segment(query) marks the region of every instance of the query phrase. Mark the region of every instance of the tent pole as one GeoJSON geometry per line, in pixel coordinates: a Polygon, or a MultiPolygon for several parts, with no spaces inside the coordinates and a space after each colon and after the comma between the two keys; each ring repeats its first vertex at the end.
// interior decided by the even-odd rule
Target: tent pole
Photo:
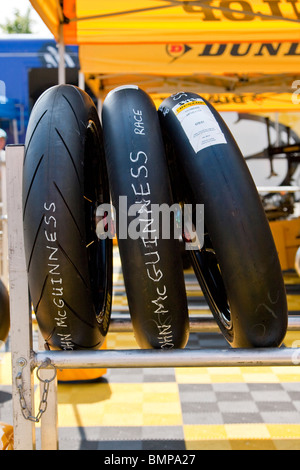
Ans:
{"type": "Polygon", "coordinates": [[[101,121],[102,109],[103,103],[101,98],[98,98],[97,101],[97,106],[98,114],[100,118],[101,121]]]}
{"type": "Polygon", "coordinates": [[[78,87],[82,89],[83,90],[85,90],[85,76],[83,72],[79,71],[78,74],[78,87]]]}
{"type": "Polygon", "coordinates": [[[59,53],[59,57],[58,78],[58,83],[59,85],[67,83],[66,82],[65,61],[65,47],[63,35],[63,23],[60,23],[59,30],[59,41],[58,45],[59,53]]]}
{"type": "Polygon", "coordinates": [[[280,137],[279,114],[277,110],[275,113],[275,121],[276,137],[276,146],[280,146],[280,137]]]}

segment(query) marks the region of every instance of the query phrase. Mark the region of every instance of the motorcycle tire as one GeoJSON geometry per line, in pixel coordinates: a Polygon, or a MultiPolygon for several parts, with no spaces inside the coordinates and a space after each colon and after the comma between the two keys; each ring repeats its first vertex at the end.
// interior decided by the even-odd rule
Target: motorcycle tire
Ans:
{"type": "Polygon", "coordinates": [[[136,340],[141,349],[164,349],[183,348],[187,343],[189,331],[188,310],[179,240],[170,235],[169,239],[162,237],[162,224],[154,229],[152,208],[156,205],[166,204],[170,208],[173,203],[167,164],[157,111],[150,97],[135,85],[129,85],[114,89],[105,99],[102,112],[102,119],[106,158],[113,205],[116,212],[116,228],[121,261],[130,314],[136,340]],[[130,233],[130,227],[136,227],[135,233],[130,233]],[[123,217],[125,213],[129,215],[124,222],[123,217]],[[122,201],[126,201],[126,208],[122,201]]]}
{"type": "Polygon", "coordinates": [[[101,240],[96,234],[97,222],[97,208],[100,204],[109,202],[110,198],[104,153],[102,131],[96,107],[87,93],[72,85],[57,85],[44,92],[37,101],[31,113],[26,136],[23,172],[23,205],[24,239],[30,296],[37,321],[47,347],[59,350],[90,349],[99,349],[107,333],[110,320],[112,292],[112,239],[101,240]]]}
{"type": "Polygon", "coordinates": [[[8,291],[2,280],[0,278],[0,342],[5,342],[8,336],[10,328],[10,315],[9,296],[8,291]]]}
{"type": "Polygon", "coordinates": [[[203,244],[196,249],[190,251],[194,270],[209,306],[222,333],[231,346],[237,348],[268,347],[279,347],[283,340],[287,329],[287,301],[280,263],[269,225],[254,182],[243,157],[232,135],[218,112],[204,99],[199,94],[180,92],[165,99],[158,110],[169,161],[170,172],[173,183],[174,197],[185,203],[204,204],[204,225],[203,244]]]}

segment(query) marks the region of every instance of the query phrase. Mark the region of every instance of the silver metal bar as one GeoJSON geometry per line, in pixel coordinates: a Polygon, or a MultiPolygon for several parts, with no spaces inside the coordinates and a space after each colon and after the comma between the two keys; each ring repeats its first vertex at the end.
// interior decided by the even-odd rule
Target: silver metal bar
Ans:
{"type": "MultiPolygon", "coordinates": [[[[300,316],[292,316],[292,315],[288,317],[288,331],[300,331],[300,316]]],[[[299,333],[299,337],[300,339],[300,335],[299,333]]]]}
{"type": "Polygon", "coordinates": [[[16,380],[17,374],[22,373],[23,392],[26,405],[33,416],[34,414],[34,382],[30,364],[31,353],[33,345],[32,334],[32,319],[29,300],[26,264],[24,251],[23,232],[22,189],[22,173],[24,153],[24,146],[6,146],[7,190],[9,265],[10,305],[12,365],[12,391],[14,438],[14,450],[35,450],[35,427],[32,421],[24,419],[21,410],[20,396],[16,380]]]}
{"type": "MultiPolygon", "coordinates": [[[[58,450],[59,446],[58,425],[58,415],[57,392],[57,377],[52,381],[53,374],[53,370],[42,369],[40,376],[43,380],[51,380],[51,385],[50,384],[47,400],[47,410],[41,417],[40,435],[41,441],[41,450],[58,450]]],[[[38,347],[43,349],[44,344],[44,340],[39,330],[38,335],[38,347]]],[[[44,382],[39,382],[40,390],[40,399],[42,399],[44,390],[44,382]]]]}
{"type": "Polygon", "coordinates": [[[63,25],[62,22],[59,26],[59,40],[58,44],[59,54],[58,75],[58,83],[59,85],[64,84],[66,83],[66,79],[65,60],[65,47],[63,31],[63,25]]]}
{"type": "Polygon", "coordinates": [[[260,192],[296,192],[300,190],[300,187],[298,186],[257,186],[257,191],[260,192]]]}
{"type": "MultiPolygon", "coordinates": [[[[201,315],[200,316],[190,317],[189,321],[190,325],[190,332],[196,333],[197,332],[220,332],[220,330],[212,315],[201,315]]],[[[112,315],[109,332],[132,332],[133,328],[129,314],[123,314],[119,316],[112,315]]],[[[288,331],[300,331],[300,316],[289,316],[288,321],[288,331]]]]}
{"type": "MultiPolygon", "coordinates": [[[[210,310],[207,304],[203,303],[204,304],[190,304],[189,303],[188,308],[190,312],[201,311],[208,311],[210,310]]],[[[112,309],[112,313],[116,314],[117,313],[122,313],[120,312],[127,314],[129,313],[129,309],[128,305],[113,305],[112,309]]]]}
{"type": "Polygon", "coordinates": [[[2,223],[1,224],[2,228],[1,239],[2,246],[1,247],[2,258],[1,273],[1,277],[7,289],[9,288],[9,273],[8,250],[8,239],[7,216],[7,190],[6,181],[7,183],[6,176],[6,162],[1,160],[0,164],[1,186],[1,196],[2,204],[0,204],[1,219],[2,223]]]}
{"type": "MultiPolygon", "coordinates": [[[[208,305],[204,303],[202,304],[198,303],[200,304],[190,304],[188,307],[190,312],[195,311],[204,310],[209,311],[209,309],[208,305]]],[[[112,313],[116,313],[120,312],[129,313],[129,309],[128,305],[114,305],[112,308],[112,313]]]]}
{"type": "MultiPolygon", "coordinates": [[[[190,318],[190,332],[221,332],[217,324],[212,316],[206,316],[202,316],[193,318],[190,318]]],[[[122,314],[121,316],[117,317],[112,316],[109,329],[109,332],[118,333],[123,332],[123,333],[127,332],[132,332],[133,330],[131,319],[129,314],[122,314]]],[[[299,322],[299,328],[300,326],[300,320],[299,322]]]]}
{"type": "Polygon", "coordinates": [[[35,353],[32,362],[32,366],[36,367],[42,364],[46,359],[51,360],[52,365],[58,368],[69,369],[102,367],[100,368],[135,368],[164,367],[225,367],[240,366],[294,366],[300,364],[300,348],[266,348],[264,349],[230,349],[226,350],[214,349],[192,350],[187,349],[179,350],[109,350],[87,351],[44,351],[35,353]]]}

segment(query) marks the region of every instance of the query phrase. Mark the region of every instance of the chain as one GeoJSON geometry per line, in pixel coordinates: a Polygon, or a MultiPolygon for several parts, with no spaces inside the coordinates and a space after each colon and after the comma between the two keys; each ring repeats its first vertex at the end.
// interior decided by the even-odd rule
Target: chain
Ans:
{"type": "Polygon", "coordinates": [[[38,368],[36,373],[37,377],[44,385],[41,400],[39,406],[39,410],[36,416],[32,416],[28,407],[24,396],[24,392],[22,375],[22,371],[26,363],[26,359],[20,359],[19,362],[20,369],[16,377],[16,384],[19,394],[19,400],[22,413],[23,417],[28,420],[38,423],[42,415],[46,411],[47,407],[47,401],[49,389],[50,382],[54,380],[56,376],[56,370],[49,359],[46,359],[38,368]],[[40,369],[50,367],[54,368],[54,372],[53,376],[49,379],[42,379],[39,374],[40,369]]]}

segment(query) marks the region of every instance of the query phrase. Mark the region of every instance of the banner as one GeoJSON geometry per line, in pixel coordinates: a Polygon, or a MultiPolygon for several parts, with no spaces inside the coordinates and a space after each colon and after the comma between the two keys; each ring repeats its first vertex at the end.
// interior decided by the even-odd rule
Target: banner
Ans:
{"type": "Polygon", "coordinates": [[[199,44],[179,43],[159,44],[151,45],[147,44],[125,45],[79,45],[79,54],[81,69],[84,73],[100,73],[104,74],[115,73],[135,73],[169,75],[212,74],[235,73],[270,73],[274,74],[293,73],[299,71],[300,51],[300,42],[278,42],[238,43],[215,43],[199,44]]]}

